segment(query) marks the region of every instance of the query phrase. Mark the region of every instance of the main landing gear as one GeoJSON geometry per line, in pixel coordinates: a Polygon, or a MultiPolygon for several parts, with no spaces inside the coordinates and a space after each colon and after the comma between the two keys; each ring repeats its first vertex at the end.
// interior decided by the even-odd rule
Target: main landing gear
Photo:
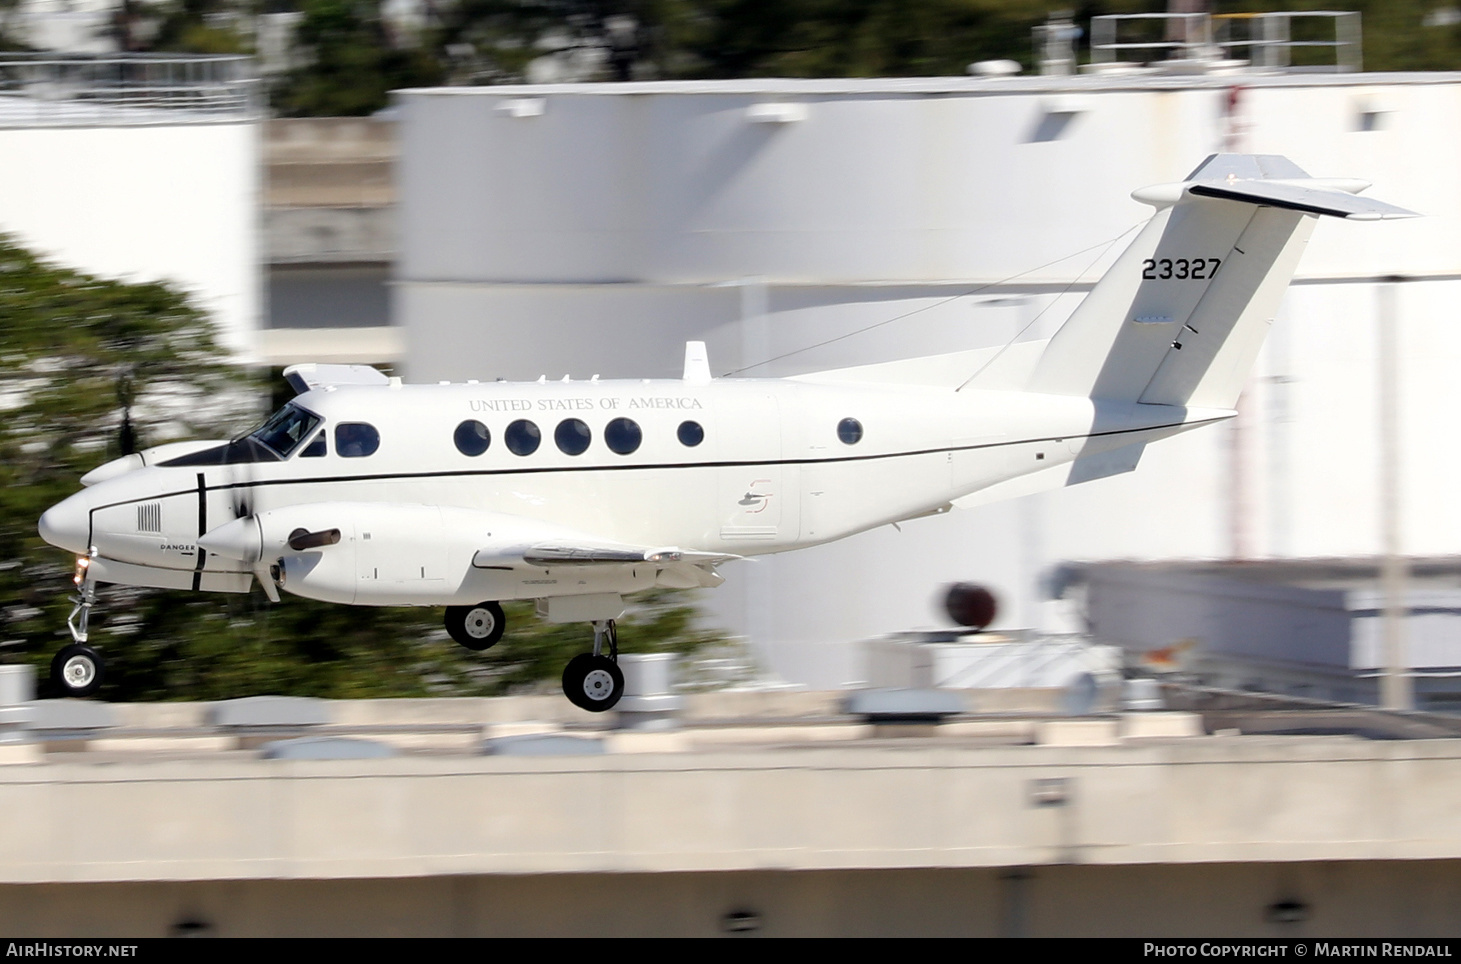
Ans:
{"type": "Polygon", "coordinates": [[[52,682],[65,697],[86,697],[96,692],[104,679],[105,663],[97,650],[87,645],[90,609],[96,602],[95,584],[87,577],[85,564],[90,560],[84,558],[78,561],[76,584],[79,589],[67,624],[73,638],[73,643],[62,648],[53,659],[50,669],[52,682]]]}
{"type": "Polygon", "coordinates": [[[470,650],[483,651],[495,645],[502,637],[505,627],[505,618],[501,607],[495,600],[471,606],[450,606],[446,609],[445,626],[451,639],[470,650]]]}
{"type": "MultiPolygon", "coordinates": [[[[613,619],[594,619],[593,624],[593,652],[575,655],[562,670],[562,692],[571,704],[593,713],[611,710],[624,694],[624,675],[619,668],[619,635],[613,619]],[[602,653],[606,642],[609,650],[608,656],[602,653]]],[[[467,649],[480,653],[497,645],[507,627],[501,606],[494,602],[483,602],[473,606],[447,606],[447,634],[467,649]]]]}
{"type": "Polygon", "coordinates": [[[570,660],[563,672],[562,681],[564,693],[574,705],[592,712],[603,712],[617,704],[623,695],[625,686],[623,674],[617,665],[617,634],[614,620],[594,620],[594,648],[592,653],[582,653],[570,660]],[[605,640],[609,643],[609,656],[602,655],[605,640]]]}
{"type": "MultiPolygon", "coordinates": [[[[623,674],[617,664],[617,631],[614,619],[593,620],[594,642],[593,652],[580,654],[569,661],[563,672],[562,683],[565,695],[574,705],[591,712],[603,712],[615,706],[623,695],[625,687],[623,674]]],[[[451,638],[459,644],[473,651],[485,651],[501,640],[505,627],[505,619],[501,605],[493,600],[471,606],[448,606],[445,613],[445,626],[451,638]]]]}

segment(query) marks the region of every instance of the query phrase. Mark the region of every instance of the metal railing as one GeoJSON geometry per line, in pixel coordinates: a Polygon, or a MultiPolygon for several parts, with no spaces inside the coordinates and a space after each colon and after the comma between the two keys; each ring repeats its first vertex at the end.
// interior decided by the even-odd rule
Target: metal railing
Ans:
{"type": "Polygon", "coordinates": [[[1352,11],[1299,11],[1245,14],[1167,13],[1105,15],[1091,19],[1091,59],[1093,64],[1142,63],[1230,59],[1240,52],[1256,68],[1344,72],[1361,70],[1361,13],[1352,11]],[[1333,39],[1307,39],[1293,39],[1294,19],[1307,23],[1327,20],[1333,25],[1333,39]],[[1294,51],[1304,49],[1333,50],[1333,63],[1294,65],[1294,51]]]}
{"type": "MultiPolygon", "coordinates": [[[[1213,48],[1211,19],[1207,13],[1153,13],[1149,14],[1120,14],[1093,17],[1091,23],[1091,59],[1094,64],[1127,61],[1145,63],[1157,60],[1181,59],[1185,60],[1198,59],[1213,48]],[[1161,39],[1152,40],[1149,33],[1138,39],[1122,39],[1122,26],[1146,26],[1159,21],[1162,29],[1161,39]],[[1131,58],[1124,56],[1124,52],[1137,52],[1138,56],[1131,58]],[[1149,53],[1161,54],[1161,56],[1145,56],[1149,53]]],[[[1126,37],[1132,36],[1128,29],[1126,37]]]]}
{"type": "Polygon", "coordinates": [[[1361,13],[1352,11],[1298,11],[1248,14],[1230,14],[1214,15],[1216,43],[1229,57],[1241,49],[1253,66],[1272,69],[1347,72],[1361,70],[1362,60],[1361,13]],[[1306,18],[1309,22],[1329,20],[1333,28],[1333,40],[1293,39],[1292,28],[1294,18],[1306,18]],[[1293,51],[1304,48],[1334,50],[1334,64],[1293,65],[1293,51]]]}
{"type": "Polygon", "coordinates": [[[90,56],[43,54],[0,54],[0,126],[62,126],[80,124],[114,125],[205,122],[261,115],[260,81],[251,58],[239,55],[169,55],[163,54],[90,56]]]}

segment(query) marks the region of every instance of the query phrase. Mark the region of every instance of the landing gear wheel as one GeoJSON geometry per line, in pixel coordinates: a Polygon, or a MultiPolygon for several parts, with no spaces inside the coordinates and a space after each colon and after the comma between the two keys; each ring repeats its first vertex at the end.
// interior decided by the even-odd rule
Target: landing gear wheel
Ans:
{"type": "Polygon", "coordinates": [[[591,712],[603,712],[615,706],[623,695],[625,686],[622,672],[614,661],[607,657],[584,653],[573,658],[565,668],[563,675],[563,686],[565,695],[574,705],[591,712]]]}
{"type": "Polygon", "coordinates": [[[105,664],[99,653],[87,645],[76,643],[63,647],[54,658],[51,665],[51,679],[65,697],[85,697],[95,693],[103,681],[105,664]]]}
{"type": "Polygon", "coordinates": [[[505,629],[505,619],[501,606],[496,602],[489,601],[472,606],[448,606],[445,615],[445,627],[453,640],[468,649],[478,651],[489,649],[499,641],[505,629]]]}

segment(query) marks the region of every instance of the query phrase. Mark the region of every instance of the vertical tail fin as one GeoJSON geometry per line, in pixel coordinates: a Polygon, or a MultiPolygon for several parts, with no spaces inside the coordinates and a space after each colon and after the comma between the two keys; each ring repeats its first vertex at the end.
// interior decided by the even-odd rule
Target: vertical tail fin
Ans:
{"type": "MultiPolygon", "coordinates": [[[[1365,182],[1313,179],[1282,156],[1212,155],[1184,182],[1144,189],[1132,195],[1160,209],[1053,338],[1030,376],[1028,391],[1121,401],[1210,408],[1233,407],[1312,229],[1315,214],[1367,219],[1415,216],[1403,209],[1353,195],[1365,182]]],[[[968,386],[978,388],[986,372],[968,386]]]]}

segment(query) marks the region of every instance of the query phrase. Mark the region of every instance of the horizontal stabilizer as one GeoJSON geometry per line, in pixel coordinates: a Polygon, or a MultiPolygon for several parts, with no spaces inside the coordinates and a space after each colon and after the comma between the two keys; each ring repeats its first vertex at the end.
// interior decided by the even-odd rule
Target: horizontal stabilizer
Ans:
{"type": "Polygon", "coordinates": [[[1373,220],[1417,217],[1417,213],[1391,204],[1355,196],[1371,185],[1365,180],[1338,178],[1314,178],[1286,158],[1276,155],[1214,154],[1207,159],[1182,182],[1154,185],[1133,192],[1134,199],[1160,207],[1174,205],[1186,195],[1219,199],[1291,210],[1308,214],[1333,216],[1359,220],[1373,220]]]}
{"type": "Polygon", "coordinates": [[[1201,182],[1190,184],[1187,190],[1193,195],[1246,202],[1315,214],[1343,217],[1356,220],[1372,220],[1406,218],[1418,216],[1415,212],[1373,199],[1360,197],[1345,191],[1281,181],[1235,181],[1201,182]]]}

